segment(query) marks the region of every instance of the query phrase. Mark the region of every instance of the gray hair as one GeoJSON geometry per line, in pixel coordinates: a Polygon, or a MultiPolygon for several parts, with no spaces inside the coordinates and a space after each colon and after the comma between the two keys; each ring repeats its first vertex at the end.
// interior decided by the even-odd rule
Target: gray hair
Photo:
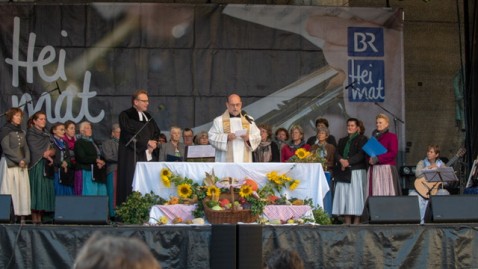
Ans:
{"type": "Polygon", "coordinates": [[[295,128],[296,129],[301,133],[299,134],[304,135],[304,131],[302,127],[299,125],[295,125],[291,126],[291,127],[289,131],[290,134],[292,134],[292,132],[295,128]]]}
{"type": "Polygon", "coordinates": [[[90,125],[92,124],[88,121],[84,121],[80,123],[79,126],[79,130],[81,134],[81,131],[83,131],[85,126],[88,125],[92,126],[90,125]]]}
{"type": "Polygon", "coordinates": [[[330,134],[330,132],[328,128],[324,127],[319,127],[317,130],[317,134],[319,134],[321,132],[325,132],[328,137],[330,134]]]}
{"type": "Polygon", "coordinates": [[[115,124],[112,124],[111,130],[114,131],[118,129],[120,129],[120,125],[117,123],[113,123],[115,124]]]}

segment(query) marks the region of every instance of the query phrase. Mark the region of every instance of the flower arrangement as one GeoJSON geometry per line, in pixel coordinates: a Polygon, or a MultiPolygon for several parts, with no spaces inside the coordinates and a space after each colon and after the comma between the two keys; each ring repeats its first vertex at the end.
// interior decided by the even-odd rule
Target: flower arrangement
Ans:
{"type": "Polygon", "coordinates": [[[303,148],[298,148],[295,152],[293,156],[287,161],[289,162],[304,163],[321,163],[324,170],[327,170],[327,161],[325,157],[321,156],[321,155],[318,151],[318,150],[313,151],[309,151],[303,148]]]}
{"type": "MultiPolygon", "coordinates": [[[[310,205],[312,208],[312,200],[292,198],[288,198],[282,193],[286,190],[294,191],[300,184],[300,180],[292,178],[286,173],[281,174],[276,171],[272,171],[266,174],[267,180],[266,184],[261,187],[252,179],[248,178],[242,179],[238,179],[230,177],[219,178],[214,175],[214,171],[210,174],[206,172],[206,176],[201,185],[186,177],[179,176],[173,173],[169,169],[165,168],[161,170],[161,180],[165,186],[176,186],[177,196],[171,197],[167,204],[186,204],[197,203],[196,209],[193,213],[194,217],[199,218],[206,216],[211,223],[222,223],[224,214],[236,214],[248,212],[248,216],[254,216],[259,217],[257,221],[260,223],[270,223],[258,216],[261,216],[266,205],[310,205]]],[[[313,220],[303,219],[298,219],[293,221],[296,223],[313,222],[313,220]]],[[[253,222],[255,218],[251,219],[247,217],[248,221],[243,222],[253,222]]],[[[233,223],[236,219],[232,220],[228,219],[226,222],[233,223]]],[[[287,220],[289,224],[293,220],[287,220]]]]}
{"type": "Polygon", "coordinates": [[[266,204],[265,200],[260,199],[256,192],[257,188],[257,183],[250,179],[240,181],[236,179],[228,177],[221,179],[217,178],[214,174],[207,173],[202,185],[201,185],[186,177],[182,177],[173,173],[168,168],[163,168],[160,173],[161,180],[166,187],[170,187],[172,183],[176,186],[178,197],[174,196],[169,200],[168,204],[188,204],[197,203],[196,210],[192,213],[196,217],[204,217],[204,206],[202,200],[207,199],[207,206],[215,210],[224,210],[233,208],[236,210],[250,209],[252,214],[257,215],[261,214],[266,204]],[[221,198],[221,194],[229,194],[231,186],[240,198],[236,201],[229,201],[229,199],[221,198]]]}
{"type": "Polygon", "coordinates": [[[174,196],[170,198],[169,204],[179,204],[177,203],[186,204],[193,204],[198,202],[199,197],[202,193],[202,187],[191,179],[173,174],[169,169],[163,168],[160,173],[161,180],[166,187],[170,187],[172,182],[176,186],[178,197],[174,196]]]}
{"type": "Polygon", "coordinates": [[[295,190],[300,183],[300,180],[290,178],[286,173],[280,174],[279,174],[275,171],[273,171],[267,174],[266,175],[266,176],[268,180],[265,187],[268,187],[265,189],[270,192],[269,188],[270,189],[277,191],[280,195],[284,188],[289,189],[292,191],[295,190]]]}

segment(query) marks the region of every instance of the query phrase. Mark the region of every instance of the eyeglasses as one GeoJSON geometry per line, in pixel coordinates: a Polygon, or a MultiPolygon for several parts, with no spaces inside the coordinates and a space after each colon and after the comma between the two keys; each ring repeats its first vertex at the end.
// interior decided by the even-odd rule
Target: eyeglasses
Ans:
{"type": "Polygon", "coordinates": [[[141,102],[148,103],[149,103],[149,100],[145,100],[135,99],[141,102]]]}

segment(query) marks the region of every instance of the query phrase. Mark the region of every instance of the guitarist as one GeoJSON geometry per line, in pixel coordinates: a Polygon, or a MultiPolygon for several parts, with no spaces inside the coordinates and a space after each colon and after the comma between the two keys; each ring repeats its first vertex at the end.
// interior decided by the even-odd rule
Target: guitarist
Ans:
{"type": "MultiPolygon", "coordinates": [[[[439,159],[440,149],[438,145],[429,145],[427,148],[427,157],[419,161],[417,165],[415,174],[417,178],[423,177],[423,170],[428,170],[435,169],[442,166],[446,165],[439,159]]],[[[428,200],[419,195],[415,190],[411,190],[409,195],[414,196],[412,195],[418,196],[419,205],[421,218],[421,223],[424,224],[424,219],[426,208],[427,208],[428,200]]]]}

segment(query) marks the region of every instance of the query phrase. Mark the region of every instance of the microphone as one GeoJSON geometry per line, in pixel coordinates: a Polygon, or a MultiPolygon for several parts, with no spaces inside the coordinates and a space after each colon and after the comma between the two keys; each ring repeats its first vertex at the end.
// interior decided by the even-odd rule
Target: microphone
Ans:
{"type": "Polygon", "coordinates": [[[56,81],[56,87],[57,85],[56,90],[58,90],[59,95],[63,94],[62,93],[62,92],[59,86],[58,81],[56,81]]]}
{"type": "Polygon", "coordinates": [[[255,120],[250,116],[248,115],[246,111],[242,110],[241,113],[242,117],[243,115],[249,123],[251,123],[255,120]]]}

